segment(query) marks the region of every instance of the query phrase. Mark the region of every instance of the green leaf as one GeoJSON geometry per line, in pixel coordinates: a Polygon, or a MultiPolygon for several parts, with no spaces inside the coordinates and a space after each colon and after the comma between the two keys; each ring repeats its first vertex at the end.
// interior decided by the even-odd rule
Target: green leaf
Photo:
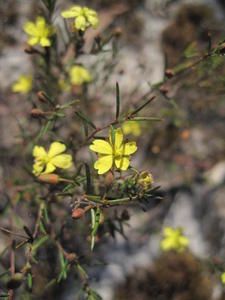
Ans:
{"type": "Polygon", "coordinates": [[[119,117],[120,111],[120,94],[119,85],[117,81],[116,83],[116,119],[120,118],[119,117]]]}
{"type": "Polygon", "coordinates": [[[74,113],[80,118],[80,119],[88,124],[93,128],[96,129],[96,128],[95,124],[91,121],[89,119],[85,114],[84,116],[84,113],[80,111],[78,111],[74,113]]]}
{"type": "Polygon", "coordinates": [[[32,288],[32,278],[31,273],[28,273],[27,276],[27,281],[28,289],[31,290],[32,288]]]}
{"type": "Polygon", "coordinates": [[[115,143],[115,129],[111,124],[110,128],[110,132],[113,146],[115,143]]]}
{"type": "Polygon", "coordinates": [[[95,209],[91,209],[91,220],[92,224],[91,228],[92,226],[91,239],[91,250],[93,251],[95,243],[95,239],[99,225],[100,219],[100,214],[101,212],[99,207],[98,207],[95,212],[95,209]]]}
{"type": "Polygon", "coordinates": [[[88,135],[88,127],[87,122],[84,122],[83,120],[84,131],[86,138],[88,135]]]}
{"type": "Polygon", "coordinates": [[[79,264],[76,265],[76,266],[80,274],[82,274],[83,277],[87,279],[88,277],[87,273],[86,272],[83,267],[79,264]]]}
{"type": "Polygon", "coordinates": [[[133,111],[130,115],[135,115],[136,114],[149,104],[151,102],[154,100],[155,96],[153,96],[149,99],[143,104],[133,111]]]}
{"type": "Polygon", "coordinates": [[[45,235],[47,234],[46,229],[45,231],[44,225],[41,219],[40,222],[39,227],[41,232],[45,235]]]}
{"type": "Polygon", "coordinates": [[[90,289],[86,295],[86,300],[103,300],[103,299],[95,290],[91,289],[90,289]]]}
{"type": "Polygon", "coordinates": [[[69,265],[67,260],[65,260],[63,255],[61,251],[59,251],[59,258],[61,269],[61,271],[58,277],[57,282],[60,282],[62,280],[66,280],[67,278],[67,272],[69,268],[69,265]]]}
{"type": "Polygon", "coordinates": [[[129,119],[129,123],[131,121],[138,121],[136,122],[143,121],[161,121],[162,119],[155,117],[135,117],[131,119],[129,119]]]}
{"type": "Polygon", "coordinates": [[[49,236],[45,236],[43,237],[37,241],[34,242],[32,249],[32,254],[33,256],[37,253],[36,252],[38,249],[40,247],[49,240],[49,236]]]}
{"type": "Polygon", "coordinates": [[[53,122],[53,119],[51,119],[45,124],[47,125],[42,126],[36,139],[38,140],[45,134],[49,131],[50,127],[53,122]]]}
{"type": "Polygon", "coordinates": [[[49,222],[49,220],[47,208],[46,204],[43,204],[43,213],[44,219],[48,224],[49,222]]]}
{"type": "Polygon", "coordinates": [[[46,92],[42,91],[42,93],[45,99],[53,106],[55,106],[55,103],[53,102],[55,102],[46,92]]]}
{"type": "Polygon", "coordinates": [[[88,194],[92,192],[91,176],[89,165],[86,163],[85,163],[86,179],[86,193],[88,194]]]}
{"type": "Polygon", "coordinates": [[[60,106],[60,109],[65,109],[70,107],[74,104],[79,102],[79,100],[73,100],[60,106]]]}

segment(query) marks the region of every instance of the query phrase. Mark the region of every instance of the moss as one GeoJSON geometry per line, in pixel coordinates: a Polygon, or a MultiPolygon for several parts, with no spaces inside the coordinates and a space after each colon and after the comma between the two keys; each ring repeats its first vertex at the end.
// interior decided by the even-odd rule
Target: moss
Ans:
{"type": "Polygon", "coordinates": [[[211,299],[212,288],[212,284],[207,273],[203,273],[201,263],[189,253],[178,254],[174,252],[169,252],[164,254],[158,258],[153,266],[149,269],[138,268],[132,275],[127,277],[125,283],[120,286],[116,291],[114,299],[121,300],[132,300],[207,300],[211,299]]]}

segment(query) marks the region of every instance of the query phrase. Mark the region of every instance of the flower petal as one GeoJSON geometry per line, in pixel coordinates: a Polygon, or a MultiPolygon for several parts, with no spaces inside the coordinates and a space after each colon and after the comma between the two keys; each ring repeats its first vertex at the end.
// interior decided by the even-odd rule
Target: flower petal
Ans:
{"type": "Polygon", "coordinates": [[[36,176],[39,176],[42,172],[44,168],[44,163],[40,161],[38,161],[33,164],[33,169],[32,173],[36,176]]]}
{"type": "Polygon", "coordinates": [[[87,17],[87,21],[91,24],[94,29],[96,29],[98,27],[99,21],[97,17],[96,16],[92,16],[90,15],[88,16],[87,17]]]}
{"type": "MultiPolygon", "coordinates": [[[[114,146],[115,144],[115,149],[119,149],[123,141],[123,133],[121,128],[119,128],[115,130],[115,141],[114,146]]],[[[113,144],[112,141],[112,130],[110,130],[109,138],[111,145],[113,144]]]]}
{"type": "Polygon", "coordinates": [[[59,142],[53,142],[50,146],[48,153],[48,157],[51,158],[52,158],[57,155],[65,151],[66,150],[66,146],[63,144],[59,142]]]}
{"type": "Polygon", "coordinates": [[[48,47],[52,44],[51,43],[50,39],[44,37],[40,39],[40,45],[44,47],[48,47]]]}
{"type": "Polygon", "coordinates": [[[106,141],[104,140],[96,139],[95,141],[94,139],[92,146],[91,144],[89,148],[92,150],[92,151],[103,154],[112,154],[112,148],[110,144],[106,141]]]}
{"type": "Polygon", "coordinates": [[[103,174],[110,170],[112,166],[113,162],[113,158],[112,155],[107,155],[102,157],[101,157],[95,162],[94,167],[97,171],[98,169],[98,174],[103,174]]]}
{"type": "Polygon", "coordinates": [[[179,242],[182,247],[186,247],[189,243],[189,241],[186,237],[182,236],[179,238],[179,242]]]}
{"type": "Polygon", "coordinates": [[[28,34],[32,36],[36,36],[37,34],[37,30],[36,25],[32,22],[28,22],[26,23],[25,23],[24,27],[24,31],[28,34]]]}
{"type": "Polygon", "coordinates": [[[62,12],[61,15],[64,18],[71,18],[79,16],[81,13],[82,15],[82,8],[79,6],[72,6],[71,8],[62,12]]]}
{"type": "Polygon", "coordinates": [[[122,155],[130,155],[134,153],[135,151],[136,153],[137,147],[136,142],[132,141],[134,142],[129,142],[125,144],[123,144],[120,148],[120,152],[121,150],[122,155]]]}
{"type": "Polygon", "coordinates": [[[165,227],[163,231],[164,235],[168,237],[174,234],[174,230],[173,229],[169,227],[165,227]]]}
{"type": "Polygon", "coordinates": [[[173,241],[172,241],[169,239],[165,239],[163,240],[162,240],[160,244],[162,249],[166,251],[167,251],[171,249],[173,249],[174,245],[173,246],[173,241]]]}
{"type": "Polygon", "coordinates": [[[47,157],[47,153],[43,147],[41,146],[35,146],[33,149],[33,153],[32,153],[34,157],[39,158],[37,159],[41,159],[47,157]]]}
{"type": "Polygon", "coordinates": [[[39,37],[32,37],[28,39],[28,44],[32,46],[38,44],[39,42],[39,37]]]}
{"type": "Polygon", "coordinates": [[[36,23],[36,27],[38,31],[42,31],[46,26],[46,22],[44,18],[40,16],[38,18],[37,16],[36,23]]]}
{"type": "Polygon", "coordinates": [[[86,28],[86,20],[84,16],[78,16],[77,18],[76,16],[75,23],[75,27],[79,30],[84,31],[86,28]]]}
{"type": "Polygon", "coordinates": [[[45,171],[44,170],[43,174],[48,174],[53,172],[56,168],[50,161],[49,163],[47,163],[45,171]]]}
{"type": "Polygon", "coordinates": [[[66,169],[71,167],[72,163],[72,156],[69,154],[61,154],[59,155],[58,155],[54,157],[50,160],[50,163],[59,168],[66,169]]]}
{"type": "Polygon", "coordinates": [[[128,169],[130,162],[129,158],[128,158],[124,156],[120,158],[116,158],[115,160],[115,164],[117,168],[122,170],[124,171],[128,169]]]}

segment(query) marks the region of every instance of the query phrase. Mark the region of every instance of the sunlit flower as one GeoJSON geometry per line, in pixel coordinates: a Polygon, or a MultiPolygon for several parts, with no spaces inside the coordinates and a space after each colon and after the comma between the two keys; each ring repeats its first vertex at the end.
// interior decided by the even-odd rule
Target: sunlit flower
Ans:
{"type": "Polygon", "coordinates": [[[92,26],[95,30],[98,26],[99,20],[98,21],[98,16],[96,11],[88,8],[89,7],[73,6],[71,8],[62,12],[61,14],[63,18],[74,18],[74,24],[75,28],[79,30],[84,31],[90,26],[92,26]]]}
{"type": "Polygon", "coordinates": [[[26,94],[27,93],[31,90],[32,86],[32,75],[27,75],[29,76],[20,75],[18,79],[12,86],[12,90],[13,92],[17,92],[22,94],[26,94]]]}
{"type": "Polygon", "coordinates": [[[54,32],[54,28],[51,26],[46,24],[46,22],[44,18],[40,16],[36,18],[36,23],[30,22],[25,23],[24,27],[24,31],[30,36],[28,40],[28,44],[32,46],[38,44],[42,46],[43,47],[49,47],[51,44],[51,42],[49,38],[54,32]]]}
{"type": "Polygon", "coordinates": [[[88,70],[81,66],[73,66],[70,70],[70,79],[72,84],[77,85],[81,85],[86,82],[90,82],[91,80],[91,76],[88,70]]]}
{"type": "Polygon", "coordinates": [[[35,146],[33,150],[33,155],[35,159],[34,161],[33,168],[33,173],[35,176],[39,176],[41,174],[48,174],[53,172],[56,168],[60,168],[65,169],[70,168],[72,164],[72,156],[69,154],[61,154],[66,151],[66,146],[63,144],[59,142],[53,142],[50,146],[48,153],[42,146],[35,146]]]}
{"type": "Polygon", "coordinates": [[[221,275],[221,280],[224,285],[225,283],[225,273],[224,271],[221,275]]]}
{"type": "Polygon", "coordinates": [[[153,178],[152,174],[146,171],[142,172],[138,175],[137,180],[138,185],[139,185],[145,190],[146,190],[150,187],[152,186],[153,182],[153,178]]]}
{"type": "Polygon", "coordinates": [[[164,251],[175,250],[178,252],[181,252],[188,246],[189,242],[187,238],[183,235],[183,229],[179,227],[180,228],[173,229],[169,227],[165,227],[164,230],[164,234],[165,238],[161,241],[161,247],[164,251]]]}
{"type": "Polygon", "coordinates": [[[140,123],[136,121],[126,121],[123,125],[122,127],[124,134],[129,135],[127,134],[131,134],[137,137],[140,136],[141,132],[141,130],[140,123]]]}
{"type": "Polygon", "coordinates": [[[103,174],[110,170],[115,164],[115,167],[124,171],[128,169],[130,162],[130,155],[134,153],[137,149],[136,142],[131,142],[123,143],[123,133],[121,127],[115,130],[114,142],[112,135],[112,130],[110,130],[109,141],[107,141],[100,139],[95,139],[90,147],[91,150],[98,153],[99,159],[95,162],[94,167],[98,172],[98,174],[103,174]]]}

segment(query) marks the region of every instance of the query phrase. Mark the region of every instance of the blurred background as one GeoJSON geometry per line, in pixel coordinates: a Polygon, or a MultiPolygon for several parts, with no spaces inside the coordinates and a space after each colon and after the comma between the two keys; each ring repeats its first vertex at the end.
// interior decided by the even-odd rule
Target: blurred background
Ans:
{"type": "MultiPolygon", "coordinates": [[[[141,170],[151,170],[156,184],[160,185],[163,202],[144,213],[139,209],[129,210],[130,219],[124,231],[124,236],[116,234],[114,238],[105,238],[97,244],[96,253],[91,256],[94,261],[88,270],[91,283],[105,300],[147,299],[164,300],[189,300],[225,299],[225,293],[214,271],[214,261],[225,262],[225,130],[225,56],[221,51],[221,55],[209,59],[168,82],[161,90],[157,90],[157,96],[149,109],[152,116],[162,118],[161,122],[141,125],[141,133],[137,138],[137,143],[141,146],[132,164],[141,170]],[[159,255],[160,230],[164,226],[182,226],[186,235],[190,241],[190,253],[180,254],[171,253],[159,255]]],[[[89,97],[94,100],[91,109],[98,116],[98,105],[104,105],[104,115],[110,115],[114,108],[115,81],[119,81],[123,107],[127,107],[148,92],[149,88],[163,79],[165,68],[173,68],[189,58],[194,58],[208,47],[209,41],[213,45],[225,39],[225,2],[221,0],[119,0],[66,1],[58,0],[53,21],[60,26],[59,12],[74,3],[91,7],[98,11],[100,22],[97,31],[89,30],[86,37],[86,48],[97,34],[101,35],[114,30],[119,37],[119,46],[115,57],[109,62],[107,55],[98,62],[98,81],[88,89],[89,97]],[[102,82],[106,69],[111,71],[103,87],[102,82]],[[96,104],[96,98],[100,104],[96,104]]],[[[16,187],[11,183],[23,176],[22,163],[20,156],[21,138],[18,124],[29,126],[29,114],[31,107],[23,96],[11,93],[11,87],[20,74],[32,73],[32,58],[23,51],[26,46],[26,35],[23,31],[23,24],[28,20],[34,20],[37,14],[39,1],[29,0],[0,0],[0,189],[1,193],[0,210],[2,214],[5,201],[5,192],[14,194],[16,187]]],[[[57,289],[49,294],[48,299],[75,299],[78,288],[74,283],[74,279],[69,277],[67,283],[61,283],[57,289]]],[[[40,285],[35,292],[37,299],[42,299],[41,292],[42,272],[47,268],[47,272],[51,272],[55,265],[47,266],[43,264],[35,276],[40,276],[40,285]]],[[[4,247],[7,237],[0,232],[0,252],[4,247]]],[[[83,58],[87,65],[93,65],[96,58],[83,58]]],[[[21,216],[29,221],[30,215],[20,211],[21,216]]],[[[7,221],[0,217],[0,226],[7,226],[7,221]]],[[[83,241],[78,236],[74,243],[83,241]]],[[[4,265],[4,261],[0,260],[0,264],[4,265]]]]}

